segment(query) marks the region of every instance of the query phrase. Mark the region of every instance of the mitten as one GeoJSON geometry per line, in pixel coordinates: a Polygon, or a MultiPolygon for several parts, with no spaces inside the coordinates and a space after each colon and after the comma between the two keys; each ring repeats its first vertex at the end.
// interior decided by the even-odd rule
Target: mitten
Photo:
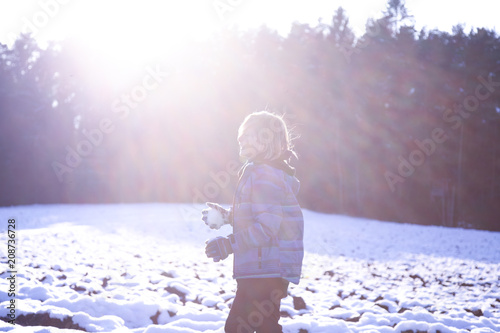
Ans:
{"type": "Polygon", "coordinates": [[[207,202],[208,209],[202,210],[202,219],[205,223],[208,226],[212,229],[216,229],[216,230],[220,229],[223,225],[228,224],[232,224],[232,214],[231,210],[227,210],[222,207],[218,204],[207,202]]]}
{"type": "Polygon", "coordinates": [[[219,262],[217,261],[223,260],[227,258],[229,254],[233,253],[233,251],[229,238],[219,236],[215,238],[207,241],[206,250],[206,254],[208,258],[213,258],[214,262],[219,262]]]}

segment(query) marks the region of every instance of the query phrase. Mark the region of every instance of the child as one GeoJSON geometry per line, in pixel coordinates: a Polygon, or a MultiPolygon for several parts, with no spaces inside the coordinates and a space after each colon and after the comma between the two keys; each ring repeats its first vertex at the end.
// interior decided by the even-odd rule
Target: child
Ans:
{"type": "Polygon", "coordinates": [[[220,226],[214,219],[214,211],[218,211],[226,224],[232,224],[234,233],[226,237],[218,237],[207,242],[206,249],[207,256],[215,261],[224,260],[229,254],[234,253],[234,277],[237,281],[237,292],[224,328],[226,333],[255,332],[271,333],[283,331],[279,324],[281,299],[286,297],[289,282],[298,284],[300,280],[303,256],[303,238],[304,224],[302,212],[296,198],[300,182],[294,177],[295,171],[289,164],[290,156],[296,156],[292,149],[291,138],[285,123],[281,117],[266,111],[260,111],[247,116],[238,131],[238,139],[241,157],[247,160],[240,173],[232,208],[227,210],[216,204],[206,203],[210,208],[203,211],[203,221],[212,228],[220,226]]]}

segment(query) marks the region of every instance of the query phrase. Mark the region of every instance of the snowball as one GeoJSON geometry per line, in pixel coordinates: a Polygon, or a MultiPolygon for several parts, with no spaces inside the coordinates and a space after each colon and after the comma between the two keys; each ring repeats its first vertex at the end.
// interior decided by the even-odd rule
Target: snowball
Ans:
{"type": "Polygon", "coordinates": [[[215,229],[217,230],[219,229],[225,224],[224,219],[222,215],[218,210],[214,209],[209,209],[207,216],[207,224],[211,229],[215,229]]]}

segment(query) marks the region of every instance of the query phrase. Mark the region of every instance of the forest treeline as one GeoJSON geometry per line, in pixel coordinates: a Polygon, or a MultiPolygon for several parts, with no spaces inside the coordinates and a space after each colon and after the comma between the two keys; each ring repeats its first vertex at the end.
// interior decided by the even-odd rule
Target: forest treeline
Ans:
{"type": "Polygon", "coordinates": [[[200,203],[207,201],[231,203],[238,167],[237,127],[248,113],[265,109],[281,114],[294,128],[299,159],[294,161],[301,184],[300,202],[303,207],[313,210],[395,221],[500,230],[500,39],[494,31],[479,28],[467,32],[459,25],[451,32],[415,30],[403,8],[389,6],[382,18],[369,20],[364,36],[356,36],[349,26],[347,14],[340,7],[332,16],[331,22],[313,26],[295,23],[286,38],[265,27],[253,31],[221,30],[209,40],[186,40],[183,45],[163,54],[151,55],[142,66],[117,69],[114,64],[104,62],[100,50],[69,40],[42,48],[29,36],[21,35],[12,47],[0,46],[0,206],[41,203],[187,202],[200,203]]]}

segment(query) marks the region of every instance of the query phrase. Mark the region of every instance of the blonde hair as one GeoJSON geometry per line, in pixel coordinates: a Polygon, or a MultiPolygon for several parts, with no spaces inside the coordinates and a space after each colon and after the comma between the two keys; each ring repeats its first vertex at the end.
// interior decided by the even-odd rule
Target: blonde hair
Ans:
{"type": "Polygon", "coordinates": [[[261,156],[258,156],[265,160],[288,159],[292,156],[298,157],[293,150],[292,138],[291,133],[287,127],[283,117],[267,111],[259,111],[248,115],[238,129],[238,137],[242,136],[245,132],[254,130],[256,134],[258,142],[265,147],[261,156]]]}

